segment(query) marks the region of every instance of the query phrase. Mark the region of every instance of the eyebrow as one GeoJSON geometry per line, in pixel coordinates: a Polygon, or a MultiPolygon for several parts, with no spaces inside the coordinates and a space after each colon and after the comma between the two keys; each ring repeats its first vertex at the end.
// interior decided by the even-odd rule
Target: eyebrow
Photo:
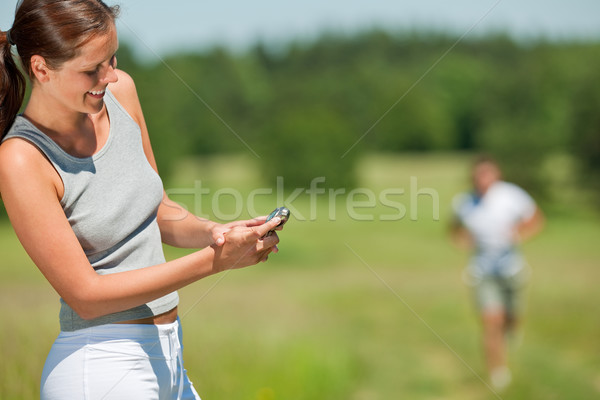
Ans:
{"type": "MultiPolygon", "coordinates": [[[[107,61],[107,60],[103,60],[102,62],[96,63],[84,64],[81,68],[85,70],[98,67],[99,66],[103,63],[107,61]]],[[[116,57],[117,52],[115,52],[108,60],[109,61],[116,57]]]]}

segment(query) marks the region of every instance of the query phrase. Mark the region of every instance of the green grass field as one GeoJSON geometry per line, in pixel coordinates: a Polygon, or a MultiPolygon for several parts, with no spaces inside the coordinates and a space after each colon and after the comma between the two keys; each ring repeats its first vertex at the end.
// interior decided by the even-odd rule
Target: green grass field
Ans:
{"type": "MultiPolygon", "coordinates": [[[[496,395],[486,386],[477,319],[460,274],[468,255],[454,248],[446,237],[452,195],[466,187],[467,158],[459,156],[409,156],[367,157],[360,168],[360,183],[377,195],[387,188],[405,188],[405,194],[389,197],[407,208],[404,219],[383,222],[381,216],[393,214],[394,210],[381,204],[353,210],[365,221],[350,217],[343,194],[333,203],[323,194],[312,211],[309,196],[300,196],[292,205],[306,220],[292,219],[281,234],[280,253],[271,257],[268,263],[216,275],[181,290],[180,314],[184,328],[186,367],[203,400],[271,400],[506,399],[600,399],[600,328],[598,283],[600,279],[600,218],[580,210],[549,216],[544,233],[523,247],[533,271],[527,297],[522,343],[510,349],[514,383],[504,392],[496,395]],[[439,220],[434,220],[435,199],[423,192],[411,203],[411,176],[417,179],[419,189],[434,189],[439,197],[439,220]]],[[[0,247],[3,257],[0,269],[0,399],[37,399],[39,379],[46,354],[58,331],[58,298],[22,250],[7,222],[0,226],[0,247]]],[[[185,164],[169,188],[191,188],[197,178],[214,193],[220,188],[238,187],[244,196],[261,183],[249,161],[236,158],[185,164]]],[[[257,197],[256,209],[269,211],[277,204],[276,195],[257,197]]],[[[223,196],[223,212],[236,210],[231,197],[223,196]]],[[[188,252],[165,248],[168,259],[188,252]]],[[[208,194],[202,210],[208,212],[211,199],[208,194]]],[[[179,195],[193,208],[190,196],[179,195]]]]}

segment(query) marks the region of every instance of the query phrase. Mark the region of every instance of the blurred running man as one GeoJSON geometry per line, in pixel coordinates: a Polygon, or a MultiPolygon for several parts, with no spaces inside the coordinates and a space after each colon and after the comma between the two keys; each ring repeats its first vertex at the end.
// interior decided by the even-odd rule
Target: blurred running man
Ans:
{"type": "Polygon", "coordinates": [[[507,364],[505,337],[515,330],[521,299],[521,295],[530,271],[518,248],[521,242],[539,233],[544,223],[544,217],[532,198],[522,189],[514,184],[502,181],[500,168],[494,160],[488,157],[481,157],[475,161],[472,171],[473,192],[460,194],[453,199],[455,217],[451,227],[452,238],[457,245],[474,250],[471,260],[465,271],[465,279],[474,290],[475,299],[482,318],[483,330],[483,342],[490,381],[496,390],[502,390],[511,382],[511,373],[507,364]]]}

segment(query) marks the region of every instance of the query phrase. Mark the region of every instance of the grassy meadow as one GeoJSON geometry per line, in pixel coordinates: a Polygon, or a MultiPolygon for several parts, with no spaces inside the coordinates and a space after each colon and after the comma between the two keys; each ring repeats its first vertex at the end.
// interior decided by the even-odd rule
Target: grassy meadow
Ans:
{"type": "MultiPolygon", "coordinates": [[[[494,393],[487,385],[481,349],[479,327],[468,290],[460,275],[469,255],[451,246],[447,233],[452,195],[467,188],[468,158],[460,155],[403,155],[364,157],[359,169],[359,181],[363,191],[354,193],[348,210],[349,193],[338,193],[332,201],[328,192],[311,198],[305,193],[290,199],[293,216],[281,234],[280,251],[265,264],[215,275],[181,290],[180,316],[184,327],[185,362],[190,376],[203,400],[359,400],[432,399],[465,400],[488,399],[600,399],[600,328],[598,283],[600,279],[600,217],[579,209],[550,213],[545,231],[523,248],[532,269],[521,342],[511,347],[510,358],[515,382],[503,393],[494,393]],[[373,193],[376,204],[370,204],[369,193],[373,193]],[[383,203],[379,194],[388,193],[383,203]]],[[[46,355],[58,331],[58,298],[23,251],[7,221],[0,226],[0,246],[3,256],[0,270],[0,399],[37,399],[39,380],[46,355]]],[[[198,162],[184,162],[166,187],[177,201],[185,202],[190,210],[212,217],[212,197],[220,193],[219,214],[237,214],[239,205],[232,188],[246,201],[255,188],[265,187],[251,159],[230,156],[198,162]],[[193,189],[201,186],[211,192],[201,196],[193,189]]],[[[252,196],[254,209],[266,214],[279,204],[276,193],[252,196]]],[[[189,251],[166,247],[169,260],[189,251]]],[[[244,204],[241,218],[254,213],[244,204]]]]}

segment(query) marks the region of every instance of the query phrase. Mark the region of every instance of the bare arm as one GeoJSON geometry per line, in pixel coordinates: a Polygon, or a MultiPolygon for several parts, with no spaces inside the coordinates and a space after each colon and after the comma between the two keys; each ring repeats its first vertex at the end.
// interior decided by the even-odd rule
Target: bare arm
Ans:
{"type": "Polygon", "coordinates": [[[163,192],[163,199],[159,209],[158,219],[163,242],[176,247],[187,248],[203,248],[213,244],[222,245],[225,240],[225,233],[236,227],[250,227],[262,225],[265,221],[267,217],[261,217],[250,220],[237,221],[226,224],[221,224],[205,219],[199,217],[191,213],[182,207],[177,203],[168,198],[167,194],[163,192]]]}

